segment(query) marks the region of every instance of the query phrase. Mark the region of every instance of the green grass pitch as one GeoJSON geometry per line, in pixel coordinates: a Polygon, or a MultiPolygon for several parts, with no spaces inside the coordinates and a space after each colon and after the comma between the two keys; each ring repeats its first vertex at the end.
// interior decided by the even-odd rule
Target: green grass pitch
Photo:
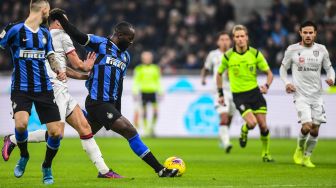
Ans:
{"type": "MultiPolygon", "coordinates": [[[[233,140],[234,146],[231,154],[227,154],[219,148],[217,139],[194,138],[190,139],[176,138],[143,139],[161,162],[167,158],[175,155],[181,157],[185,161],[187,168],[186,172],[182,177],[161,179],[141,160],[131,151],[126,141],[121,138],[96,138],[97,142],[101,149],[105,160],[110,167],[128,178],[122,179],[98,179],[96,169],[82,149],[79,138],[65,138],[61,144],[61,148],[53,164],[53,174],[55,178],[55,184],[49,187],[68,187],[75,188],[90,187],[94,188],[107,187],[111,188],[130,187],[251,187],[336,187],[336,140],[320,140],[311,160],[318,166],[314,169],[309,169],[293,164],[292,157],[296,144],[296,140],[280,139],[273,139],[271,146],[272,154],[276,161],[275,163],[262,163],[260,155],[261,145],[260,141],[251,139],[245,149],[240,149],[237,139],[233,140]]],[[[45,143],[29,144],[30,158],[24,176],[18,179],[13,176],[13,169],[19,155],[17,147],[8,162],[1,161],[0,168],[0,188],[23,187],[31,188],[46,187],[42,184],[40,167],[45,151],[45,143]]]]}

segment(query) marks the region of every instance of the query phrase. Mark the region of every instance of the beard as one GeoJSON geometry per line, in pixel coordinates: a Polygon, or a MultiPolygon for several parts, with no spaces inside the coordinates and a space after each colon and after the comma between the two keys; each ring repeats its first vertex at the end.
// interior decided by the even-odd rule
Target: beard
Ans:
{"type": "Polygon", "coordinates": [[[48,23],[48,15],[44,14],[43,16],[42,14],[42,21],[41,25],[47,25],[48,23]]]}

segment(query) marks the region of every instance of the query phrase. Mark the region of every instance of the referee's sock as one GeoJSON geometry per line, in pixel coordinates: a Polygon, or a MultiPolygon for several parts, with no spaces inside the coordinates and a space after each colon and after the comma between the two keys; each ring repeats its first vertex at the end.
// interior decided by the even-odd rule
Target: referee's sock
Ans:
{"type": "Polygon", "coordinates": [[[158,161],[155,157],[150,151],[148,147],[143,143],[138,134],[135,135],[135,136],[128,140],[129,144],[131,148],[134,152],[138,156],[155,170],[155,172],[158,172],[164,168],[158,161]]]}

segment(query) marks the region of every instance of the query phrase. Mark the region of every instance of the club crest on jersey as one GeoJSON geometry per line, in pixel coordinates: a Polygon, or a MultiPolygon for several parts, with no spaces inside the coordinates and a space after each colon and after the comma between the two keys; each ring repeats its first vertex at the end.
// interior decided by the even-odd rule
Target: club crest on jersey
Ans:
{"type": "Polygon", "coordinates": [[[313,51],[313,55],[316,57],[320,56],[319,55],[319,51],[313,51]]]}
{"type": "Polygon", "coordinates": [[[42,41],[45,46],[47,43],[47,39],[43,36],[43,37],[42,41]]]}

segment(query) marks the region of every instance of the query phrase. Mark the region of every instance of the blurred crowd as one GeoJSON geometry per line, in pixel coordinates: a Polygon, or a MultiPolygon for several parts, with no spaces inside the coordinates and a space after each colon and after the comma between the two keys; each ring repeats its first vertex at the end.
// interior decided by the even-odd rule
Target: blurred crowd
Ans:
{"type": "MultiPolygon", "coordinates": [[[[140,63],[140,53],[144,50],[151,50],[155,55],[155,63],[159,64],[164,73],[173,73],[180,69],[200,69],[208,52],[215,48],[216,34],[222,30],[230,31],[240,13],[229,0],[185,0],[181,1],[169,0],[94,0],[52,0],[50,6],[65,9],[71,22],[75,24],[81,31],[98,35],[105,36],[112,34],[113,25],[120,21],[125,20],[133,24],[136,28],[136,38],[134,44],[130,49],[132,60],[131,68],[140,63]]],[[[261,50],[267,58],[272,69],[276,73],[281,63],[284,51],[288,45],[300,41],[297,33],[300,22],[310,19],[318,22],[318,42],[325,44],[329,51],[333,63],[336,59],[336,39],[334,35],[336,31],[336,0],[287,0],[286,2],[279,0],[273,0],[266,15],[261,15],[258,10],[247,13],[249,19],[244,24],[248,27],[251,45],[261,50]]],[[[0,28],[11,22],[22,21],[28,14],[28,0],[3,0],[1,4],[0,28]]],[[[0,70],[10,70],[11,66],[9,52],[0,52],[0,70]]],[[[84,51],[80,50],[82,57],[84,57],[84,51]]]]}

